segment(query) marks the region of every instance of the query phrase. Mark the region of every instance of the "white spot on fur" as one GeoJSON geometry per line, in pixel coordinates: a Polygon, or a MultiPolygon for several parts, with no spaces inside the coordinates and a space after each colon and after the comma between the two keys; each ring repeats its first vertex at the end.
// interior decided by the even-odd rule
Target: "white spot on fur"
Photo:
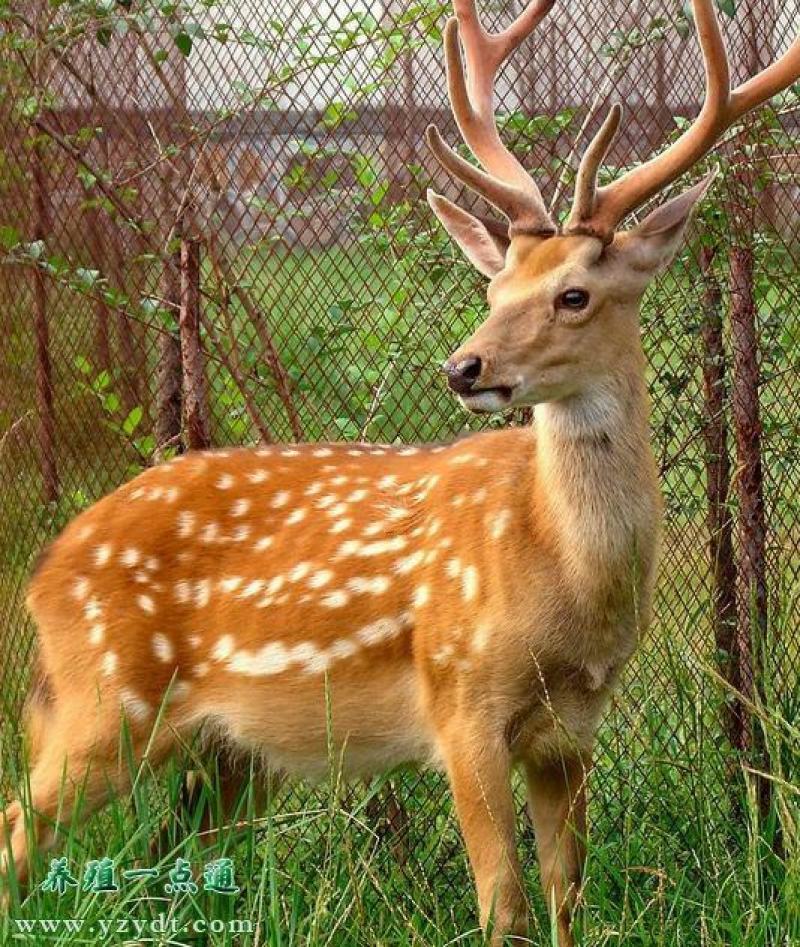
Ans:
{"type": "Polygon", "coordinates": [[[156,658],[163,663],[170,663],[174,658],[174,649],[172,643],[168,637],[162,633],[154,633],[152,640],[152,644],[153,652],[156,658]]]}
{"type": "Polygon", "coordinates": [[[145,721],[150,715],[150,706],[139,696],[129,688],[122,688],[120,691],[120,699],[126,713],[132,720],[139,721],[145,721]]]}
{"type": "Polygon", "coordinates": [[[133,547],[128,547],[120,556],[120,561],[122,565],[131,568],[135,567],[139,562],[141,555],[140,551],[133,547]]]}
{"type": "Polygon", "coordinates": [[[90,586],[89,581],[86,577],[80,576],[74,582],[72,590],[72,595],[74,599],[80,602],[85,600],[89,593],[90,586]]]}
{"type": "Polygon", "coordinates": [[[270,536],[264,536],[257,541],[254,545],[254,550],[258,552],[263,551],[272,546],[274,541],[274,537],[270,536]]]}
{"type": "Polygon", "coordinates": [[[328,448],[320,448],[313,451],[313,456],[319,458],[331,456],[334,452],[328,448]]]}
{"type": "Polygon", "coordinates": [[[361,541],[356,539],[346,541],[339,546],[338,557],[346,557],[356,555],[363,545],[361,541]]]}
{"type": "Polygon", "coordinates": [[[371,646],[395,637],[411,625],[410,615],[405,613],[396,618],[381,618],[363,627],[356,632],[355,637],[366,646],[371,646]]]}
{"type": "Polygon", "coordinates": [[[342,516],[348,510],[347,504],[343,503],[338,503],[327,511],[328,515],[334,518],[342,516]]]}
{"type": "Polygon", "coordinates": [[[466,454],[459,454],[455,455],[449,459],[449,463],[458,465],[465,464],[469,463],[475,459],[474,455],[464,453],[466,454]]]}
{"type": "Polygon", "coordinates": [[[167,503],[175,503],[180,495],[180,490],[175,486],[170,486],[164,493],[164,498],[167,503]]]}
{"type": "Polygon", "coordinates": [[[211,580],[206,578],[201,580],[196,580],[194,591],[194,603],[195,607],[200,608],[207,606],[210,600],[211,590],[211,580]]]}
{"type": "Polygon", "coordinates": [[[353,491],[345,498],[348,503],[357,503],[363,501],[368,495],[368,490],[361,488],[363,489],[357,489],[353,491]]]}
{"type": "Polygon", "coordinates": [[[348,518],[344,518],[336,522],[330,527],[329,532],[333,534],[337,534],[343,532],[352,525],[352,519],[348,518]]]}
{"type": "Polygon", "coordinates": [[[191,586],[188,580],[178,580],[175,584],[173,591],[174,598],[178,604],[187,604],[191,597],[191,586]]]}
{"type": "Polygon", "coordinates": [[[290,513],[285,522],[287,526],[295,525],[305,519],[308,511],[304,508],[299,508],[290,513]]]}
{"type": "Polygon", "coordinates": [[[391,585],[391,580],[386,576],[375,576],[373,577],[356,577],[350,578],[347,582],[347,587],[353,592],[357,594],[366,594],[379,595],[385,593],[391,585]]]}
{"type": "Polygon", "coordinates": [[[329,583],[333,577],[334,573],[329,569],[322,569],[311,575],[308,581],[308,586],[314,589],[320,588],[329,583]]]}
{"type": "Polygon", "coordinates": [[[219,527],[216,522],[212,522],[203,527],[200,534],[200,541],[206,544],[213,544],[217,540],[219,532],[219,527]]]}
{"type": "Polygon", "coordinates": [[[398,452],[398,456],[412,456],[419,453],[419,449],[414,447],[408,447],[403,449],[398,452]]]}
{"type": "Polygon", "coordinates": [[[389,489],[397,484],[397,475],[388,475],[383,477],[378,481],[377,485],[380,489],[385,490],[389,489]]]}
{"type": "Polygon", "coordinates": [[[200,635],[189,635],[187,640],[190,646],[195,649],[200,647],[202,640],[200,635]]]}
{"type": "Polygon", "coordinates": [[[308,562],[301,562],[291,569],[288,575],[289,581],[294,582],[298,582],[307,576],[311,570],[311,564],[308,562]]]}
{"type": "Polygon", "coordinates": [[[160,566],[159,560],[155,557],[149,557],[144,564],[144,568],[149,571],[153,572],[158,570],[160,566]]]}
{"type": "Polygon", "coordinates": [[[136,600],[139,608],[147,614],[153,615],[156,610],[155,602],[149,595],[140,594],[136,600]]]}
{"type": "Polygon", "coordinates": [[[254,484],[264,483],[269,478],[269,471],[263,468],[260,468],[250,472],[246,476],[249,481],[254,484]]]}
{"type": "Polygon", "coordinates": [[[316,503],[316,506],[321,509],[325,509],[332,506],[336,503],[338,498],[334,495],[330,494],[320,498],[316,503]]]}
{"type": "Polygon", "coordinates": [[[258,594],[262,589],[264,585],[264,580],[260,579],[253,579],[241,591],[238,596],[239,599],[246,599],[251,598],[258,594]]]}
{"type": "Polygon", "coordinates": [[[405,574],[411,571],[421,565],[424,559],[424,551],[418,550],[410,554],[397,560],[394,565],[394,570],[401,574],[405,574]]]}
{"type": "Polygon", "coordinates": [[[300,451],[295,449],[287,449],[280,451],[280,455],[284,457],[295,457],[300,456],[300,451]]]}
{"type": "Polygon", "coordinates": [[[457,556],[448,560],[445,567],[448,577],[454,579],[458,578],[461,573],[462,564],[460,559],[457,556]]]}
{"type": "Polygon", "coordinates": [[[232,635],[226,634],[219,639],[213,649],[212,656],[216,661],[223,661],[228,659],[233,652],[235,647],[235,642],[232,635]]]}
{"type": "Polygon", "coordinates": [[[112,549],[110,544],[106,543],[96,547],[93,553],[94,564],[99,567],[104,566],[110,559],[112,549]]]}
{"type": "Polygon", "coordinates": [[[196,520],[196,516],[193,510],[183,510],[178,513],[177,520],[177,531],[179,538],[188,538],[193,532],[196,520]]]}
{"type": "Polygon", "coordinates": [[[343,590],[336,590],[328,593],[321,599],[321,603],[326,607],[331,609],[344,607],[349,601],[349,594],[343,590]]]}
{"type": "Polygon", "coordinates": [[[243,496],[235,501],[230,510],[230,515],[237,518],[245,515],[251,507],[252,503],[250,499],[243,496]]]}
{"type": "Polygon", "coordinates": [[[330,482],[332,486],[342,486],[349,482],[349,477],[345,475],[338,475],[332,478],[330,482]]]}
{"type": "Polygon", "coordinates": [[[219,580],[219,586],[222,591],[230,594],[234,592],[239,588],[243,581],[242,576],[229,576],[219,580]]]}
{"type": "Polygon", "coordinates": [[[113,675],[118,665],[118,657],[116,653],[108,650],[103,656],[101,663],[101,672],[106,677],[113,675]]]}
{"type": "Polygon", "coordinates": [[[462,576],[462,590],[464,601],[472,601],[477,595],[479,582],[477,569],[474,565],[470,565],[464,568],[462,576]]]}
{"type": "Polygon", "coordinates": [[[510,522],[511,516],[511,511],[507,507],[498,512],[493,521],[490,528],[492,538],[496,540],[502,537],[506,530],[510,522]]]}
{"type": "Polygon", "coordinates": [[[105,626],[102,622],[98,622],[91,627],[89,635],[89,641],[91,645],[96,646],[100,645],[104,639],[105,635],[105,626]]]}
{"type": "Polygon", "coordinates": [[[230,536],[230,540],[233,542],[242,542],[248,539],[251,533],[251,526],[247,524],[241,524],[233,530],[230,536]]]}
{"type": "Polygon", "coordinates": [[[485,651],[489,643],[491,631],[491,625],[487,622],[479,622],[476,627],[472,639],[472,649],[478,653],[485,651]]]}
{"type": "Polygon", "coordinates": [[[96,597],[91,597],[86,603],[84,607],[84,614],[87,620],[91,622],[99,619],[102,615],[102,607],[99,601],[96,597]]]}
{"type": "Polygon", "coordinates": [[[358,555],[364,557],[375,556],[404,549],[407,545],[407,540],[402,536],[397,536],[389,539],[365,544],[358,550],[358,555]]]}
{"type": "Polygon", "coordinates": [[[427,584],[423,584],[415,589],[413,596],[413,603],[415,607],[419,608],[424,606],[429,601],[430,595],[430,589],[427,584]]]}
{"type": "Polygon", "coordinates": [[[309,485],[304,492],[306,496],[313,496],[321,492],[323,488],[323,484],[319,482],[314,482],[309,485]]]}
{"type": "Polygon", "coordinates": [[[274,508],[279,508],[283,507],[288,503],[290,496],[290,491],[283,490],[275,494],[270,505],[274,508]]]}
{"type": "Polygon", "coordinates": [[[221,490],[228,490],[234,485],[234,477],[228,473],[224,473],[216,480],[216,487],[221,490]]]}

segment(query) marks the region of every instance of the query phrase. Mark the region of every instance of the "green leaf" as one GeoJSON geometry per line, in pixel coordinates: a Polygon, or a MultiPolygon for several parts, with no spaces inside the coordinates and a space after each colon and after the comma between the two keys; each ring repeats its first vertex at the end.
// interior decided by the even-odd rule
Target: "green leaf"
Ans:
{"type": "Polygon", "coordinates": [[[20,243],[20,233],[12,226],[8,225],[0,226],[0,244],[6,249],[11,249],[20,243]]]}
{"type": "Polygon", "coordinates": [[[108,413],[114,413],[119,409],[120,403],[120,398],[116,393],[110,392],[103,397],[102,401],[103,409],[108,413]]]}
{"type": "Polygon", "coordinates": [[[124,420],[122,424],[122,428],[126,435],[132,435],[141,422],[143,415],[143,407],[136,405],[138,406],[133,407],[124,420]]]}
{"type": "Polygon", "coordinates": [[[192,48],[192,39],[190,35],[183,30],[174,36],[174,42],[177,47],[183,56],[187,57],[190,55],[192,48]]]}
{"type": "Polygon", "coordinates": [[[736,13],[736,0],[717,0],[717,5],[721,12],[725,13],[728,17],[733,18],[736,13]]]}
{"type": "Polygon", "coordinates": [[[75,365],[79,372],[87,377],[91,373],[92,369],[91,363],[87,357],[82,355],[77,355],[74,360],[75,365]]]}

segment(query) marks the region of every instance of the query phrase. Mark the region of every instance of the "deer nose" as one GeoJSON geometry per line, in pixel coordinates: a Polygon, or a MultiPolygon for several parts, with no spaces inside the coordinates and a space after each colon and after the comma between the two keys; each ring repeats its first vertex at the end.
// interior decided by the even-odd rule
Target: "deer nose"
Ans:
{"type": "Polygon", "coordinates": [[[447,380],[449,388],[459,394],[464,394],[470,391],[481,374],[482,364],[481,359],[476,356],[467,356],[454,363],[449,361],[445,362],[442,368],[447,376],[447,380]]]}

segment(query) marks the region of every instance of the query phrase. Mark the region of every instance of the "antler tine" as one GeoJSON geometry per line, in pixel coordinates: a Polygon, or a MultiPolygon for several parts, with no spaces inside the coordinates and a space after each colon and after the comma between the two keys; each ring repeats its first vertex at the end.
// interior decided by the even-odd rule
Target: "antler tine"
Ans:
{"type": "Polygon", "coordinates": [[[601,165],[617,132],[622,114],[622,107],[616,103],[611,108],[606,118],[582,157],[577,174],[572,209],[565,228],[566,232],[574,233],[582,227],[588,226],[594,208],[598,173],[601,165]]]}
{"type": "Polygon", "coordinates": [[[473,0],[455,0],[456,18],[449,20],[443,33],[449,96],[453,112],[463,139],[488,173],[478,172],[448,147],[433,126],[428,131],[428,141],[436,157],[450,173],[462,180],[505,213],[511,223],[509,232],[513,235],[520,232],[552,234],[556,229],[537,187],[523,166],[503,144],[498,133],[493,109],[493,89],[495,76],[501,64],[535,27],[551,8],[555,0],[534,0],[505,31],[489,34],[482,26],[473,0]],[[462,42],[467,63],[466,76],[461,51],[462,42]]]}
{"type": "Polygon", "coordinates": [[[696,120],[680,138],[659,155],[630,171],[614,182],[596,190],[593,208],[588,213],[584,205],[581,210],[582,217],[578,220],[573,209],[566,231],[592,233],[608,243],[613,237],[614,229],[630,212],[675,180],[708,153],[727,128],[749,110],[756,107],[789,85],[800,76],[800,37],[782,57],[758,75],[731,92],[728,58],[712,0],[693,0],[693,10],[704,61],[706,88],[704,104],[696,120]]]}

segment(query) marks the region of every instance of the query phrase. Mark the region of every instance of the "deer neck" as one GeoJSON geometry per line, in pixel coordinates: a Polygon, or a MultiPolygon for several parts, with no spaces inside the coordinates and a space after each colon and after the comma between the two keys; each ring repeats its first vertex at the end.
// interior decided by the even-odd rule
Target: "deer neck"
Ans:
{"type": "Polygon", "coordinates": [[[659,513],[658,488],[649,440],[648,401],[644,379],[644,357],[640,350],[627,366],[583,394],[563,401],[536,406],[534,422],[536,437],[536,514],[543,514],[563,560],[576,579],[590,587],[598,583],[606,585],[619,569],[628,569],[633,555],[643,556],[649,565],[657,532],[659,513]]]}

